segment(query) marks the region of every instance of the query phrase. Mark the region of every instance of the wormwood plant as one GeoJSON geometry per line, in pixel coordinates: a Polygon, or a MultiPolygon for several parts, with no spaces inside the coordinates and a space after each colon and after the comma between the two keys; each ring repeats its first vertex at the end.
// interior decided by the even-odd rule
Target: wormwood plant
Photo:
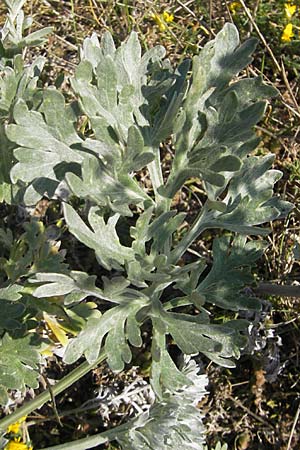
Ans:
{"type": "MultiPolygon", "coordinates": [[[[46,60],[42,56],[27,62],[25,48],[43,43],[49,28],[23,36],[30,23],[21,10],[25,0],[6,1],[9,15],[2,31],[0,97],[1,200],[7,211],[15,206],[32,207],[42,198],[57,199],[61,202],[64,221],[72,237],[94,252],[98,267],[91,273],[71,269],[58,242],[50,239],[50,230],[40,221],[27,219],[23,224],[23,235],[9,225],[8,214],[2,218],[0,233],[1,246],[0,273],[1,289],[0,400],[2,405],[10,405],[12,392],[38,387],[40,368],[55,347],[48,331],[50,327],[64,348],[63,362],[71,365],[84,355],[86,361],[54,386],[52,395],[58,394],[106,358],[111,370],[120,371],[132,361],[132,347],[151,346],[151,383],[156,399],[150,410],[125,424],[101,434],[56,447],[75,449],[91,448],[111,440],[117,440],[123,449],[203,449],[204,433],[200,415],[194,404],[205,392],[206,377],[199,375],[194,361],[184,358],[182,364],[175,364],[169,353],[169,343],[175,344],[183,355],[202,354],[217,364],[232,368],[247,340],[248,322],[237,317],[240,310],[259,310],[260,300],[245,294],[244,288],[253,282],[251,268],[267,246],[264,241],[253,236],[266,236],[270,230],[260,225],[285,216],[291,208],[290,204],[273,195],[273,185],[282,176],[279,171],[271,169],[273,156],[250,156],[259,143],[252,127],[263,117],[267,98],[277,94],[273,88],[264,84],[260,78],[243,78],[233,81],[238,73],[250,63],[257,40],[250,39],[241,45],[236,28],[229,24],[191,60],[185,60],[175,69],[166,58],[163,46],[155,47],[142,54],[137,34],[133,33],[117,49],[110,33],[86,38],[80,51],[80,62],[70,80],[73,101],[67,101],[63,92],[53,86],[43,87],[40,77],[46,60]],[[187,214],[177,211],[174,198],[191,176],[201,180],[204,200],[196,217],[183,235],[177,233],[187,214]],[[187,250],[208,229],[225,231],[213,243],[213,261],[210,265],[200,256],[188,263],[185,257],[187,250]],[[169,138],[174,149],[168,171],[164,171],[160,147],[169,138]],[[210,310],[209,303],[220,310],[233,311],[232,320],[216,321],[210,310]],[[147,339],[143,343],[141,327],[147,339]]],[[[1,421],[0,426],[4,434],[7,426],[49,400],[50,394],[47,390],[1,421]]]]}

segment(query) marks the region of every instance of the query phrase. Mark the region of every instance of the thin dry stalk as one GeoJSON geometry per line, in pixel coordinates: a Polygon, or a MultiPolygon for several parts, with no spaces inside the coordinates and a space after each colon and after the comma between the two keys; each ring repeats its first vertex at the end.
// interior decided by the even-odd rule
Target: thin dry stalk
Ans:
{"type": "Polygon", "coordinates": [[[286,73],[283,62],[279,63],[267,41],[264,36],[260,30],[251,13],[249,9],[245,4],[244,0],[240,0],[240,3],[244,10],[250,22],[253,26],[262,42],[270,55],[278,71],[281,76],[295,106],[296,110],[289,107],[293,112],[296,116],[300,118],[300,108],[290,86],[289,82],[287,78],[286,73]]]}
{"type": "Polygon", "coordinates": [[[291,446],[293,437],[296,427],[299,418],[300,412],[300,405],[299,403],[298,407],[294,420],[291,431],[288,442],[286,450],[290,450],[292,448],[291,446]]]}

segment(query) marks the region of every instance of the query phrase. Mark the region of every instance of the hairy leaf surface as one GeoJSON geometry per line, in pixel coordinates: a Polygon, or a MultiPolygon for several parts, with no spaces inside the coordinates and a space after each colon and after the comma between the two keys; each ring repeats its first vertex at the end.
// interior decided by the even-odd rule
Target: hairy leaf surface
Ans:
{"type": "Polygon", "coordinates": [[[212,268],[206,278],[198,285],[197,290],[204,297],[207,302],[215,304],[225,309],[239,311],[237,310],[260,309],[260,301],[252,296],[246,295],[241,291],[244,287],[253,283],[253,277],[251,273],[251,268],[262,254],[266,247],[266,243],[262,241],[251,241],[246,243],[246,236],[237,236],[234,240],[231,246],[230,241],[230,237],[224,237],[214,240],[213,247],[213,256],[214,260],[212,268]]]}
{"type": "Polygon", "coordinates": [[[172,395],[165,390],[161,401],[154,404],[148,411],[128,423],[128,429],[124,432],[116,436],[117,441],[121,444],[123,450],[150,450],[156,448],[164,450],[172,450],[179,448],[199,450],[203,450],[204,436],[204,429],[200,414],[195,405],[202,399],[206,392],[205,388],[207,381],[206,376],[197,374],[197,368],[193,360],[191,361],[182,368],[182,376],[186,378],[188,386],[176,389],[172,395]]]}
{"type": "Polygon", "coordinates": [[[88,247],[95,250],[96,255],[99,261],[106,269],[110,270],[111,268],[120,269],[120,266],[125,264],[125,261],[132,259],[132,250],[129,248],[121,245],[115,227],[120,216],[116,214],[112,216],[110,216],[106,223],[102,214],[99,207],[91,207],[88,217],[92,230],[86,225],[75,210],[69,205],[64,203],[64,212],[65,218],[70,230],[74,236],[88,247]]]}
{"type": "MultiPolygon", "coordinates": [[[[0,341],[0,386],[4,392],[8,389],[18,389],[24,391],[26,386],[34,388],[38,388],[38,379],[39,373],[37,369],[40,358],[36,346],[31,342],[33,337],[29,336],[17,339],[13,339],[7,334],[5,334],[0,341]]],[[[3,395],[0,399],[3,400],[3,395]]]]}
{"type": "Polygon", "coordinates": [[[79,165],[83,160],[83,153],[71,147],[75,144],[80,144],[82,141],[75,131],[74,124],[76,118],[71,108],[65,106],[64,96],[56,90],[45,91],[40,112],[30,111],[23,101],[19,100],[14,109],[14,118],[17,123],[8,125],[6,132],[9,139],[20,146],[14,151],[14,155],[19,162],[12,168],[11,175],[13,182],[20,180],[31,183],[25,194],[25,201],[32,205],[45,194],[51,198],[66,171],[70,171],[70,164],[79,165]]]}

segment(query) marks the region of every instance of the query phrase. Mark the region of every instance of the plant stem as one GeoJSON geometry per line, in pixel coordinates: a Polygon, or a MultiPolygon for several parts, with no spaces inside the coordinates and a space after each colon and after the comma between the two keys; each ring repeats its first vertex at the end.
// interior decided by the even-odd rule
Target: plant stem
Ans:
{"type": "Polygon", "coordinates": [[[170,207],[171,200],[166,198],[162,196],[158,193],[158,188],[164,184],[161,165],[159,148],[151,150],[155,153],[155,158],[152,162],[148,164],[148,168],[150,177],[154,191],[158,214],[168,211],[170,207]]]}
{"type": "Polygon", "coordinates": [[[188,300],[186,299],[188,298],[175,298],[163,304],[163,308],[167,311],[171,309],[180,307],[184,306],[188,306],[193,304],[192,301],[188,300]]]}
{"type": "Polygon", "coordinates": [[[172,264],[176,264],[177,262],[193,242],[204,230],[208,228],[207,223],[207,209],[204,205],[201,211],[190,229],[177,245],[171,253],[169,262],[172,264]],[[204,218],[205,216],[205,222],[204,218]]]}
{"type": "Polygon", "coordinates": [[[92,448],[105,443],[109,440],[105,436],[108,432],[99,434],[86,438],[81,439],[76,441],[67,442],[67,443],[55,446],[45,448],[44,450],[84,450],[92,448]]]}
{"type": "Polygon", "coordinates": [[[128,429],[130,429],[130,422],[126,423],[118,426],[110,430],[91,436],[85,438],[54,446],[45,448],[42,450],[86,450],[95,447],[99,445],[116,439],[117,435],[120,435],[121,433],[128,432],[128,429]]]}
{"type": "Polygon", "coordinates": [[[78,42],[77,33],[77,27],[75,15],[75,9],[74,0],[71,0],[71,12],[73,24],[74,34],[76,42],[76,43],[78,42]]]}
{"type": "MultiPolygon", "coordinates": [[[[8,426],[18,421],[21,417],[26,416],[35,410],[39,408],[44,405],[47,401],[51,400],[51,394],[49,389],[40,394],[35,398],[24,405],[11,414],[0,421],[0,432],[5,432],[8,426]]],[[[103,350],[94,364],[90,364],[86,361],[79,366],[59,381],[51,388],[53,397],[57,395],[65,390],[85,375],[91,370],[106,359],[106,355],[103,350]]]]}
{"type": "Polygon", "coordinates": [[[258,295],[264,294],[273,296],[286,297],[295,297],[300,298],[300,286],[295,286],[277,285],[270,283],[259,283],[259,285],[252,290],[258,295]]]}

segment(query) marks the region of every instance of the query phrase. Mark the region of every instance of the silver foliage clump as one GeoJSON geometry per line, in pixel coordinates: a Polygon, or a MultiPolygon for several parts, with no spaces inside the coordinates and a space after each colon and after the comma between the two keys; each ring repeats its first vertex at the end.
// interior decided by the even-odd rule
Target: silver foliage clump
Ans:
{"type": "Polygon", "coordinates": [[[137,33],[133,32],[118,48],[107,31],[100,40],[94,35],[84,40],[78,65],[70,81],[72,93],[69,97],[53,86],[43,88],[40,77],[46,60],[39,57],[26,67],[23,55],[26,46],[42,44],[49,28],[26,34],[29,24],[22,11],[24,0],[6,0],[9,12],[2,34],[0,50],[0,200],[10,204],[33,206],[43,198],[57,199],[62,192],[63,216],[72,239],[93,252],[98,270],[92,274],[70,268],[65,262],[65,253],[51,251],[51,243],[43,224],[33,221],[24,224],[24,233],[17,239],[8,227],[0,229],[0,239],[4,250],[1,256],[2,279],[0,289],[1,312],[0,323],[0,403],[6,405],[10,391],[38,387],[41,346],[27,325],[33,310],[41,326],[44,313],[52,315],[57,323],[66,322],[75,333],[61,352],[65,363],[73,364],[83,356],[92,366],[104,351],[112,371],[121,371],[132,362],[132,347],[144,347],[151,341],[151,365],[150,384],[156,399],[150,409],[117,431],[87,438],[81,443],[70,443],[77,449],[91,448],[111,438],[119,440],[124,450],[159,449],[202,449],[204,439],[202,419],[194,403],[205,393],[206,377],[196,374],[196,367],[192,361],[182,368],[177,367],[169,352],[170,341],[185,355],[203,354],[212,361],[226,367],[233,367],[247,343],[248,320],[236,316],[241,311],[260,311],[262,302],[254,296],[245,295],[245,288],[255,281],[251,270],[266,248],[266,242],[247,236],[265,236],[270,231],[261,225],[287,215],[293,205],[274,195],[273,188],[282,175],[280,171],[272,169],[273,155],[256,156],[252,154],[259,142],[253,129],[263,116],[268,99],[277,93],[259,77],[236,79],[237,75],[251,62],[257,41],[251,38],[241,45],[236,27],[228,23],[197,55],[174,68],[165,57],[165,49],[159,45],[143,53],[137,33]],[[177,234],[187,215],[174,209],[174,198],[191,176],[201,180],[204,200],[201,208],[184,235],[177,234]],[[211,266],[202,256],[188,264],[184,258],[186,251],[209,229],[228,231],[213,241],[211,266]],[[168,175],[164,177],[160,146],[170,138],[175,150],[168,175]],[[208,311],[211,305],[221,310],[235,312],[234,319],[220,322],[208,311]],[[151,183],[151,190],[144,186],[139,177],[141,169],[146,171],[151,183]],[[83,117],[88,122],[88,130],[77,128],[83,117]],[[147,323],[146,343],[141,328],[147,323]]]}
{"type": "Polygon", "coordinates": [[[166,391],[162,400],[152,406],[149,410],[130,422],[130,428],[124,433],[116,436],[117,441],[121,444],[123,450],[150,450],[154,449],[167,450],[173,450],[179,448],[199,450],[203,450],[203,445],[205,441],[205,430],[199,410],[196,407],[197,403],[202,399],[207,392],[206,387],[208,380],[206,375],[198,375],[198,368],[194,360],[188,360],[184,366],[182,371],[192,383],[190,385],[172,393],[166,391]]]}

